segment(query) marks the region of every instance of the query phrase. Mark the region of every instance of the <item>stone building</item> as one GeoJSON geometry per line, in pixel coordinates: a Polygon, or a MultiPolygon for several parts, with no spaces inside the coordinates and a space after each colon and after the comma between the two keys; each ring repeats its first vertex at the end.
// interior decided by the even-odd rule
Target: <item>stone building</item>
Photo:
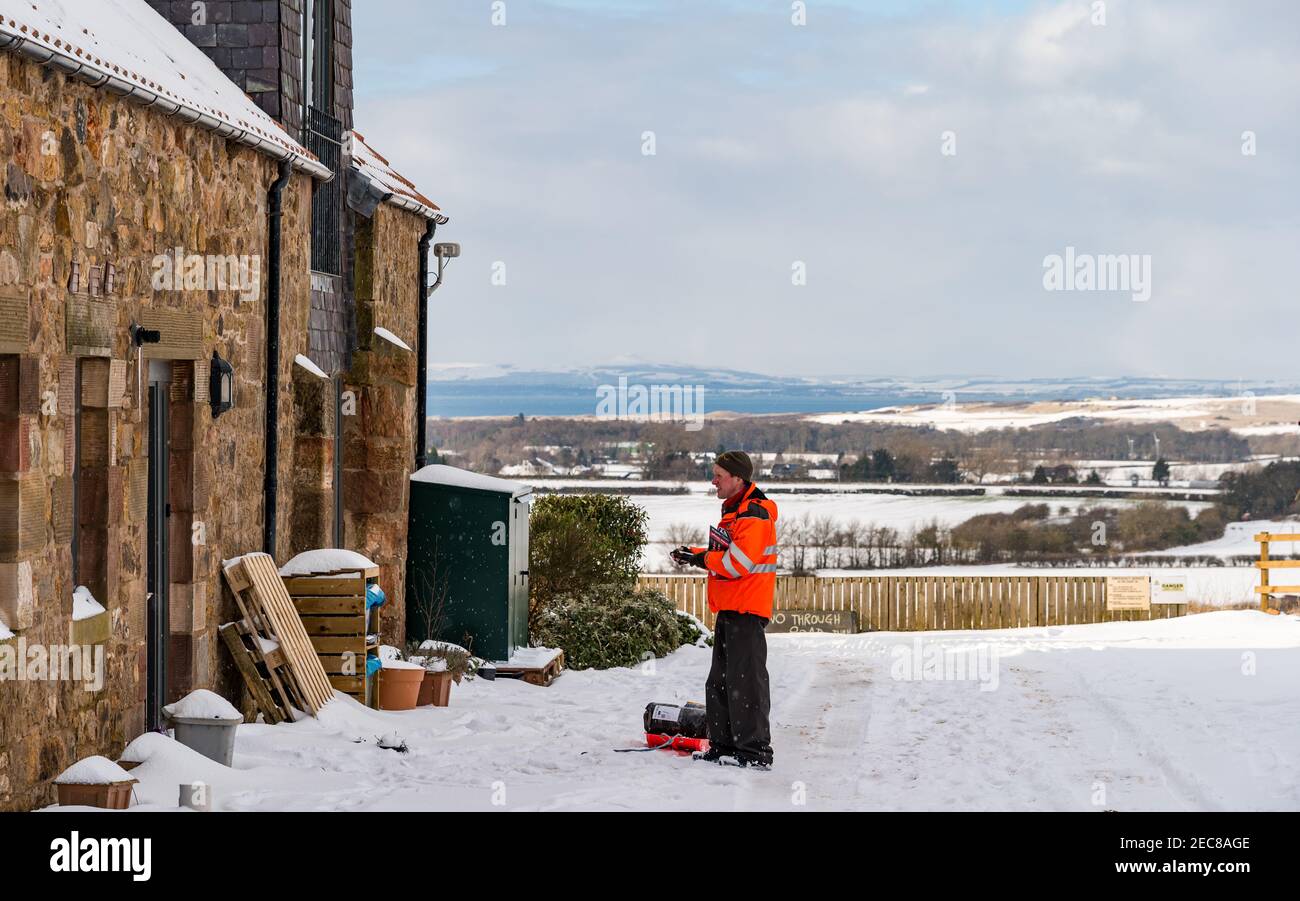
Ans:
{"type": "Polygon", "coordinates": [[[222,559],[264,549],[281,563],[306,548],[348,547],[377,561],[389,603],[382,641],[402,641],[407,480],[417,458],[428,248],[443,214],[352,129],[350,0],[208,0],[204,3],[119,0],[74,4],[34,1],[0,6],[0,136],[5,204],[0,211],[0,810],[51,804],[50,780],[70,763],[93,753],[114,757],[133,737],[160,725],[160,706],[202,686],[238,700],[242,688],[215,630],[237,614],[219,573],[222,559]],[[91,652],[54,664],[54,651],[67,646],[102,650],[102,669],[91,652]]]}

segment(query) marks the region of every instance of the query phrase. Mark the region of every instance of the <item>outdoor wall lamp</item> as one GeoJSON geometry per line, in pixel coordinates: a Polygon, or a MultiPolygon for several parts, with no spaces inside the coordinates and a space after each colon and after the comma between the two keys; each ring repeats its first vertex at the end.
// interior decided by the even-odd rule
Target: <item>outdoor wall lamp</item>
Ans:
{"type": "Polygon", "coordinates": [[[131,340],[131,345],[135,352],[135,358],[137,378],[137,390],[136,407],[138,411],[142,406],[142,396],[143,360],[141,349],[144,344],[158,344],[161,340],[161,334],[159,330],[145,328],[133,322],[128,329],[131,340]]]}
{"type": "Polygon", "coordinates": [[[437,275],[435,281],[428,287],[427,296],[431,296],[441,285],[444,271],[447,261],[459,257],[461,248],[459,243],[451,242],[443,242],[433,245],[433,253],[437,260],[437,275]]]}
{"type": "Polygon", "coordinates": [[[210,400],[213,418],[217,417],[222,413],[232,408],[233,404],[233,369],[230,363],[221,358],[214,349],[210,370],[210,400]]]}

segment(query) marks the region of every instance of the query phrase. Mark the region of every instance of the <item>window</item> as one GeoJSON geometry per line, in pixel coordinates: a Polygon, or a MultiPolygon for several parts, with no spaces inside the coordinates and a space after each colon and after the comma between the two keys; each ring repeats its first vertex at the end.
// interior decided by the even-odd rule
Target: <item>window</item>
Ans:
{"type": "Polygon", "coordinates": [[[334,379],[334,414],[333,437],[334,444],[333,459],[333,509],[334,513],[333,532],[333,546],[340,548],[344,546],[343,487],[342,483],[344,446],[343,441],[343,400],[344,384],[343,379],[340,375],[334,379]]]}
{"type": "Polygon", "coordinates": [[[121,384],[113,375],[122,368],[108,358],[86,357],[77,359],[73,408],[74,446],[72,491],[73,525],[72,538],[74,583],[87,587],[96,599],[104,604],[114,586],[109,581],[118,553],[113,541],[120,512],[111,499],[122,497],[124,469],[117,465],[115,448],[117,411],[121,384]]]}
{"type": "Polygon", "coordinates": [[[343,197],[342,154],[342,122],[315,107],[309,107],[308,112],[307,148],[327,167],[336,174],[331,181],[323,183],[313,181],[312,208],[311,267],[314,271],[338,276],[342,274],[341,226],[343,197]]]}
{"type": "Polygon", "coordinates": [[[83,584],[81,580],[80,552],[80,507],[82,466],[81,461],[82,407],[82,361],[79,357],[75,362],[75,370],[72,425],[73,438],[72,442],[73,454],[71,464],[72,486],[72,525],[71,550],[74,586],[83,584]]]}
{"type": "Polygon", "coordinates": [[[309,106],[332,113],[334,97],[333,70],[333,0],[304,0],[303,21],[303,88],[302,97],[304,110],[309,106]]]}

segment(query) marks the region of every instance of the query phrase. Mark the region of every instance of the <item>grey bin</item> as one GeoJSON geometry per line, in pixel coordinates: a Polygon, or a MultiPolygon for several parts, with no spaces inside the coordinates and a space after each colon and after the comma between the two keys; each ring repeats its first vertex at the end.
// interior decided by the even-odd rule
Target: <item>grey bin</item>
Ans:
{"type": "Polygon", "coordinates": [[[171,717],[170,721],[174,728],[176,741],[214,761],[229,768],[232,764],[235,740],[237,728],[244,720],[236,719],[171,717]]]}

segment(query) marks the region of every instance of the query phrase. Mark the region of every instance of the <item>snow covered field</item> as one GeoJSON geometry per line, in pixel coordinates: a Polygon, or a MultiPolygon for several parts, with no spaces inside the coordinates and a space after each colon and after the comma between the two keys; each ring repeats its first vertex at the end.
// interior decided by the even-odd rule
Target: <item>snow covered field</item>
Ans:
{"type": "MultiPolygon", "coordinates": [[[[979,514],[1011,512],[1027,504],[1048,503],[1054,516],[1063,507],[1073,512],[1081,506],[1102,505],[1119,508],[1132,506],[1140,502],[1120,499],[1047,498],[990,496],[912,496],[852,493],[828,493],[824,494],[774,494],[770,497],[777,504],[780,518],[787,520],[800,516],[830,517],[841,524],[854,519],[904,531],[937,520],[941,525],[953,526],[979,514]]],[[[666,540],[670,526],[679,523],[689,524],[703,531],[719,520],[721,502],[714,496],[694,492],[684,495],[628,495],[630,499],[649,513],[648,531],[650,542],[643,556],[643,566],[648,572],[668,569],[666,540]]],[[[1170,501],[1187,508],[1193,515],[1209,503],[1196,501],[1170,501]]]]}
{"type": "MultiPolygon", "coordinates": [[[[951,566],[881,570],[871,574],[939,576],[944,575],[965,575],[984,576],[1000,574],[1063,576],[1070,575],[1093,576],[1145,575],[1158,576],[1186,575],[1188,600],[1209,606],[1258,605],[1259,596],[1254,589],[1260,584],[1259,571],[1255,566],[1115,567],[1009,567],[1005,565],[961,565],[951,566]]],[[[1223,538],[1134,556],[1185,557],[1216,555],[1225,559],[1237,556],[1258,557],[1260,547],[1253,537],[1263,531],[1281,534],[1300,534],[1300,520],[1260,520],[1252,522],[1228,523],[1223,538]]],[[[1270,542],[1270,556],[1280,558],[1300,554],[1300,541],[1270,542]]],[[[823,575],[864,575],[863,570],[822,570],[823,575]]],[[[1273,584],[1284,584],[1274,574],[1273,584]]]]}
{"type": "Polygon", "coordinates": [[[1300,738],[1300,617],[1230,611],[1159,621],[975,632],[773,635],[769,640],[775,769],[765,774],[699,763],[671,752],[613,753],[642,743],[641,714],[646,702],[701,699],[711,651],[685,647],[647,669],[569,672],[545,689],[507,680],[466,682],[452,690],[452,706],[397,713],[373,712],[340,695],[315,719],[282,726],[240,725],[233,769],[226,769],[158,735],[143,735],[136,795],[147,809],[174,808],[181,781],[204,780],[219,810],[1012,810],[1300,810],[1300,771],[1293,765],[1300,738]],[[411,748],[405,755],[376,747],[376,736],[396,731],[411,748]]]}
{"type": "Polygon", "coordinates": [[[1011,566],[1002,565],[962,565],[874,570],[831,569],[818,571],[819,575],[861,576],[866,575],[913,576],[988,576],[1009,574],[1020,576],[1087,576],[1096,577],[1138,575],[1157,577],[1186,576],[1186,598],[1191,602],[1213,607],[1229,607],[1242,604],[1258,607],[1259,595],[1253,590],[1259,583],[1259,570],[1252,566],[1122,567],[1059,567],[1011,566]]]}
{"type": "Polygon", "coordinates": [[[1042,401],[1027,403],[956,403],[929,405],[896,406],[857,412],[820,414],[807,417],[811,421],[829,424],[845,422],[869,422],[885,424],[920,425],[971,432],[993,429],[1037,426],[1075,418],[1084,418],[1123,423],[1172,422],[1187,431],[1226,427],[1244,434],[1300,434],[1300,395],[1256,395],[1246,390],[1235,396],[1217,396],[1069,401],[1042,401]]]}
{"type": "MultiPolygon", "coordinates": [[[[1261,545],[1253,539],[1255,535],[1264,532],[1283,534],[1300,534],[1300,520],[1259,520],[1255,521],[1228,523],[1221,538],[1206,542],[1174,548],[1152,554],[1181,556],[1216,555],[1223,557],[1245,555],[1258,557],[1261,545]]],[[[1276,557],[1300,554],[1300,541],[1270,542],[1270,555],[1276,557]]]]}

